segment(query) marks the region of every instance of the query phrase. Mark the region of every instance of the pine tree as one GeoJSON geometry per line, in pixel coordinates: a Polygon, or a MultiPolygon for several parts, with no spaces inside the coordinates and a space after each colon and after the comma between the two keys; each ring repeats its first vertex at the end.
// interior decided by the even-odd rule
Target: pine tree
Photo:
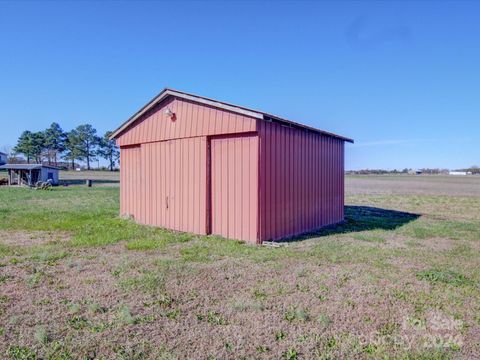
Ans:
{"type": "Polygon", "coordinates": [[[47,153],[49,163],[51,163],[53,157],[54,164],[57,165],[57,161],[58,157],[65,149],[66,135],[58,123],[53,122],[48,129],[46,129],[44,133],[45,139],[45,146],[47,153]]]}
{"type": "Polygon", "coordinates": [[[33,154],[37,163],[42,163],[43,157],[42,159],[42,155],[45,149],[45,136],[43,132],[36,132],[32,134],[32,146],[33,154]]]}
{"type": "Polygon", "coordinates": [[[84,158],[82,154],[81,146],[81,142],[77,131],[74,129],[66,134],[65,147],[65,154],[63,158],[71,162],[72,170],[75,168],[75,160],[82,161],[84,158]]]}
{"type": "Polygon", "coordinates": [[[111,131],[107,131],[101,140],[99,144],[98,155],[105,159],[109,161],[109,165],[110,171],[113,171],[116,164],[119,158],[120,153],[116,144],[115,140],[110,140],[111,131]]]}
{"type": "Polygon", "coordinates": [[[37,132],[33,133],[29,131],[24,131],[19,138],[17,144],[14,148],[14,152],[20,154],[24,155],[27,159],[28,164],[33,159],[38,163],[42,163],[42,153],[45,148],[45,135],[41,132],[37,132]]]}
{"type": "Polygon", "coordinates": [[[24,131],[20,136],[18,140],[16,145],[13,150],[15,153],[24,155],[27,159],[27,163],[30,163],[30,159],[34,157],[32,145],[32,140],[33,136],[32,132],[28,131],[24,131]]]}
{"type": "Polygon", "coordinates": [[[82,157],[86,160],[87,164],[87,169],[89,170],[91,169],[90,164],[91,161],[95,160],[95,156],[97,155],[97,148],[100,141],[100,138],[96,135],[97,131],[89,124],[84,124],[79,126],[74,130],[77,134],[79,142],[79,146],[81,153],[82,157]]]}

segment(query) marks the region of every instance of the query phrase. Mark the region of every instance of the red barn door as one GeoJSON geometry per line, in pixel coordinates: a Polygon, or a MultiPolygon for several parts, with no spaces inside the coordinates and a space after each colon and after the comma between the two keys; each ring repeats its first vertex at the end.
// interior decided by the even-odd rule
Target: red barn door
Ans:
{"type": "Polygon", "coordinates": [[[257,242],[258,196],[258,136],[242,136],[236,137],[215,138],[211,140],[211,234],[221,235],[227,238],[257,242]]]}
{"type": "Polygon", "coordinates": [[[189,138],[142,144],[143,182],[142,202],[145,206],[142,219],[145,224],[164,227],[176,230],[201,234],[206,234],[206,137],[201,137],[189,138]]]}

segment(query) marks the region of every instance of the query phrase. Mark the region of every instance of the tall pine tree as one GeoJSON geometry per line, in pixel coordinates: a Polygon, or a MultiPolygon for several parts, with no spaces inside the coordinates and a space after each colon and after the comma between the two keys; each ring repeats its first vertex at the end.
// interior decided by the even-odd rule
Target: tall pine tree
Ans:
{"type": "Polygon", "coordinates": [[[56,166],[59,155],[65,150],[66,135],[58,123],[54,122],[46,129],[44,133],[45,139],[45,146],[49,164],[53,162],[56,166]]]}
{"type": "Polygon", "coordinates": [[[99,144],[98,155],[105,159],[109,161],[109,165],[110,171],[113,171],[118,160],[120,154],[117,146],[115,140],[110,140],[111,131],[107,131],[101,140],[99,144]]]}
{"type": "Polygon", "coordinates": [[[42,163],[42,153],[45,148],[45,135],[41,132],[37,132],[33,133],[29,131],[24,131],[19,138],[17,144],[13,150],[16,153],[24,155],[27,159],[28,164],[33,159],[37,163],[42,163]]]}
{"type": "Polygon", "coordinates": [[[66,134],[65,147],[65,153],[63,157],[66,160],[71,162],[72,170],[74,170],[75,166],[75,160],[81,161],[84,159],[81,148],[81,142],[77,131],[74,129],[66,134]]]}
{"type": "Polygon", "coordinates": [[[91,169],[90,162],[96,159],[97,152],[97,148],[100,142],[100,138],[96,135],[97,131],[89,124],[85,124],[78,126],[75,130],[78,137],[81,154],[85,160],[87,164],[87,169],[89,170],[91,169]]]}

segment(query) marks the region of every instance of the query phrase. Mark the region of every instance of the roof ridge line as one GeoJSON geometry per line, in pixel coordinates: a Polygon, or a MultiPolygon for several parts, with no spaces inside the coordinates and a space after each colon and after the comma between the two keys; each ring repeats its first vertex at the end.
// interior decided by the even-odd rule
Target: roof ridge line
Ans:
{"type": "Polygon", "coordinates": [[[129,127],[134,122],[168,96],[176,96],[183,99],[201,103],[211,106],[238,113],[255,118],[263,120],[267,117],[279,122],[302,129],[319,133],[328,136],[340,139],[344,141],[354,143],[353,139],[339,135],[286,119],[261,111],[209,98],[203,96],[197,95],[166,87],[150,101],[112,132],[110,139],[115,139],[129,127]]]}

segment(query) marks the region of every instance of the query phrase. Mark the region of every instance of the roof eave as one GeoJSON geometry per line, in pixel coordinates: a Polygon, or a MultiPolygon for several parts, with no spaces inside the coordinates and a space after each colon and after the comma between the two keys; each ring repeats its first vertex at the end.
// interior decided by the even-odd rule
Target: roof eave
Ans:
{"type": "Polygon", "coordinates": [[[132,123],[145,112],[153,106],[152,104],[162,101],[158,99],[162,96],[163,92],[164,93],[169,89],[165,88],[150,101],[123,123],[115,130],[112,133],[109,138],[111,140],[116,139],[120,133],[127,129],[131,123],[132,123]]]}
{"type": "Polygon", "coordinates": [[[183,99],[192,101],[214,107],[252,117],[258,119],[265,120],[266,117],[270,118],[282,123],[296,127],[336,138],[347,142],[354,143],[353,139],[345,137],[298,123],[259,111],[254,110],[231,104],[204,97],[183,92],[168,88],[164,88],[161,92],[127,120],[110,135],[109,139],[112,140],[118,138],[132,124],[144,114],[169,96],[174,96],[183,99]]]}
{"type": "Polygon", "coordinates": [[[259,119],[263,119],[263,114],[255,111],[229,104],[206,98],[190,94],[167,88],[164,88],[161,92],[138,111],[126,121],[110,135],[109,139],[111,140],[115,139],[133,123],[144,114],[169,96],[172,96],[214,107],[219,108],[248,116],[259,119]]]}
{"type": "Polygon", "coordinates": [[[312,127],[289,120],[278,117],[274,115],[266,114],[264,114],[264,118],[265,120],[270,119],[286,125],[288,126],[297,128],[317,133],[327,136],[339,139],[345,141],[345,142],[354,143],[354,140],[350,138],[339,135],[312,127]]]}
{"type": "Polygon", "coordinates": [[[61,170],[61,168],[54,166],[50,165],[38,164],[5,164],[0,166],[0,169],[22,170],[33,170],[43,168],[48,168],[57,170],[61,170]]]}

